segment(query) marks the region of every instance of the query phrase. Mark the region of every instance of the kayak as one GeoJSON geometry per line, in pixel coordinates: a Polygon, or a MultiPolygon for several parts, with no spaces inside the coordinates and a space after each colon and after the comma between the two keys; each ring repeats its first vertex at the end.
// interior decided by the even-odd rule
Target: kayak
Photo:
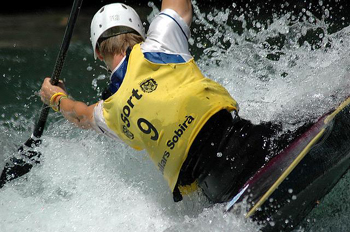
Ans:
{"type": "Polygon", "coordinates": [[[229,211],[238,203],[246,200],[248,204],[248,211],[246,216],[252,218],[262,225],[263,231],[288,231],[294,229],[336,184],[347,172],[350,166],[350,97],[334,110],[324,115],[305,132],[300,136],[278,155],[272,159],[251,178],[246,182],[239,192],[226,206],[226,210],[229,211]]]}

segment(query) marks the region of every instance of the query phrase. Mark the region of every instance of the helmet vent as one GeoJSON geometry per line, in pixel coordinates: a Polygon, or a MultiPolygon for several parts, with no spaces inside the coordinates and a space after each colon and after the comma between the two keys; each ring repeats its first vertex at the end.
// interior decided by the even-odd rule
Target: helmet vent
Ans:
{"type": "Polygon", "coordinates": [[[125,10],[126,9],[128,8],[126,6],[122,4],[122,6],[125,10]]]}
{"type": "Polygon", "coordinates": [[[99,27],[102,28],[102,24],[99,24],[99,27]]]}
{"type": "Polygon", "coordinates": [[[101,9],[99,13],[102,13],[104,11],[104,7],[102,8],[101,9]]]}
{"type": "Polygon", "coordinates": [[[132,20],[133,19],[129,18],[129,21],[132,22],[132,20]]]}

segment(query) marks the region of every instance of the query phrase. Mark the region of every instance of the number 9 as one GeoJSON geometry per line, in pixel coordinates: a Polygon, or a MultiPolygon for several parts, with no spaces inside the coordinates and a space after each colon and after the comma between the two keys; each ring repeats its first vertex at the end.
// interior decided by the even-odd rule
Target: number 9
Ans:
{"type": "Polygon", "coordinates": [[[141,132],[143,132],[145,134],[151,134],[152,131],[155,134],[150,138],[155,141],[158,140],[159,136],[157,129],[147,120],[143,118],[139,118],[141,119],[138,119],[137,124],[141,132]]]}

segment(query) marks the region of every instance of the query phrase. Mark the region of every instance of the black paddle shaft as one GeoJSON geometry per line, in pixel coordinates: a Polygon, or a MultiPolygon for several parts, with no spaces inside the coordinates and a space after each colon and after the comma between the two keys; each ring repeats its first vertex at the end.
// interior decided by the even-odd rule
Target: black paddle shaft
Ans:
{"type": "MultiPolygon", "coordinates": [[[[72,37],[73,31],[81,6],[83,0],[75,0],[72,8],[66,28],[63,40],[61,46],[53,71],[50,82],[54,85],[57,85],[59,81],[59,77],[61,73],[69,46],[72,37]]],[[[33,136],[26,141],[25,145],[31,147],[34,141],[32,137],[38,138],[42,136],[43,132],[47,119],[50,108],[47,104],[43,104],[41,110],[40,116],[36,125],[33,132],[33,136]]]]}
{"type": "MultiPolygon", "coordinates": [[[[19,157],[11,157],[9,161],[5,165],[0,177],[0,188],[2,188],[6,183],[23,175],[30,171],[34,164],[40,163],[40,159],[41,153],[30,148],[32,148],[41,145],[41,140],[39,139],[42,135],[47,119],[50,108],[47,104],[43,104],[41,110],[40,116],[38,121],[34,129],[32,136],[18,149],[19,157]]],[[[50,82],[54,85],[57,85],[59,81],[59,77],[61,73],[69,46],[73,31],[81,6],[83,0],[74,0],[73,6],[70,14],[63,39],[61,46],[53,71],[50,82]]]]}

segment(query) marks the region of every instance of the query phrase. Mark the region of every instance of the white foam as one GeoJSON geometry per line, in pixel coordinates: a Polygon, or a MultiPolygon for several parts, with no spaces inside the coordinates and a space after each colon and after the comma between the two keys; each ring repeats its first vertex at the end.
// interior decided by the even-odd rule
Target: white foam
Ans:
{"type": "MultiPolygon", "coordinates": [[[[167,229],[174,231],[180,227],[182,232],[194,229],[209,231],[209,228],[215,228],[217,222],[236,223],[237,227],[254,228],[252,224],[243,222],[234,215],[224,215],[223,207],[219,206],[214,209],[207,209],[202,212],[206,204],[202,196],[195,194],[190,197],[185,197],[183,202],[174,205],[172,195],[161,175],[149,160],[144,153],[137,153],[123,145],[104,138],[91,132],[81,132],[67,123],[55,122],[46,132],[42,146],[37,150],[44,154],[42,164],[33,168],[31,172],[24,177],[10,183],[0,191],[1,218],[0,225],[3,231],[73,231],[163,231],[167,229]],[[207,217],[211,217],[212,223],[208,223],[207,217]],[[56,129],[59,124],[60,130],[56,129]],[[64,133],[69,130],[69,134],[64,133]]],[[[225,227],[222,225],[217,229],[225,227]]]]}

